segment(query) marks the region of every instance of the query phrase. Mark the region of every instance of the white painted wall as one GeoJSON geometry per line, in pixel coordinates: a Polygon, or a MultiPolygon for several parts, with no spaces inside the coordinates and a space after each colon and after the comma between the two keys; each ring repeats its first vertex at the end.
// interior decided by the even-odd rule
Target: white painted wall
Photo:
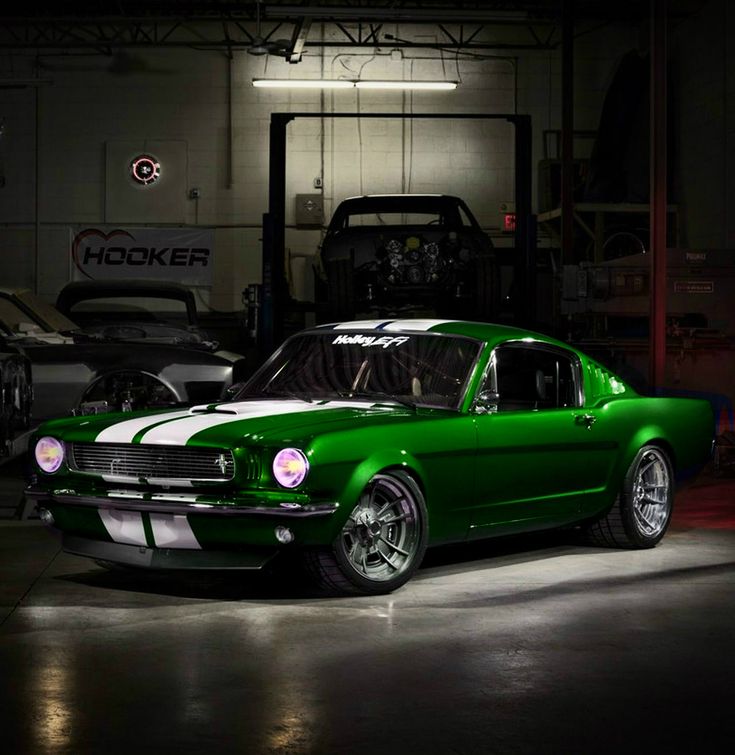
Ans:
{"type": "MultiPolygon", "coordinates": [[[[69,278],[69,225],[102,224],[105,216],[105,143],[120,140],[180,140],[186,143],[187,179],[178,189],[185,196],[193,186],[201,190],[200,200],[186,200],[185,223],[216,227],[216,266],[210,303],[219,310],[239,309],[242,288],[261,277],[260,224],[267,205],[268,129],[272,111],[430,113],[517,112],[531,114],[534,132],[534,166],[541,157],[541,130],[560,127],[560,64],[558,52],[519,53],[516,58],[458,59],[450,54],[412,51],[395,59],[387,48],[379,54],[332,49],[321,56],[311,51],[298,66],[272,57],[258,58],[239,52],[233,63],[233,116],[232,153],[228,152],[228,60],[221,54],[201,51],[137,50],[129,54],[144,62],[146,70],[116,75],[106,70],[110,60],[102,56],[60,56],[43,58],[40,75],[53,81],[38,88],[39,190],[38,219],[35,200],[36,90],[0,90],[0,116],[7,120],[2,146],[7,184],[0,191],[0,284],[34,286],[36,251],[35,222],[39,222],[37,287],[40,294],[52,300],[69,278]],[[455,92],[407,94],[364,90],[329,92],[254,89],[250,79],[263,76],[458,79],[461,83],[455,92]]],[[[314,118],[291,124],[288,144],[287,223],[293,223],[293,195],[313,192],[313,178],[323,177],[326,217],[342,198],[356,194],[406,191],[453,193],[463,196],[485,227],[498,227],[500,202],[513,199],[513,128],[504,121],[344,120],[314,118]]],[[[595,128],[604,92],[618,58],[638,40],[634,29],[608,27],[578,38],[576,69],[577,128],[595,128]]],[[[287,245],[295,256],[315,254],[321,232],[291,228],[287,232],[287,245]]],[[[14,56],[11,75],[33,75],[33,58],[14,56]]],[[[298,291],[310,291],[311,264],[298,263],[298,291]]],[[[4,61],[3,77],[10,75],[11,60],[4,61]]]]}

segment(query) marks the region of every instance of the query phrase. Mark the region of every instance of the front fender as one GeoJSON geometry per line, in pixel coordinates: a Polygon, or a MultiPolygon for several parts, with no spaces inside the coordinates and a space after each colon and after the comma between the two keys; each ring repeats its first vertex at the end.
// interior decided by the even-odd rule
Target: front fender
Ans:
{"type": "Polygon", "coordinates": [[[377,449],[365,458],[345,470],[346,474],[341,480],[338,470],[323,470],[321,477],[331,477],[334,485],[330,493],[339,504],[339,508],[330,519],[333,540],[338,536],[368,483],[376,474],[392,468],[401,469],[411,475],[425,494],[425,489],[423,481],[426,477],[425,469],[420,460],[403,449],[389,447],[377,449]]]}

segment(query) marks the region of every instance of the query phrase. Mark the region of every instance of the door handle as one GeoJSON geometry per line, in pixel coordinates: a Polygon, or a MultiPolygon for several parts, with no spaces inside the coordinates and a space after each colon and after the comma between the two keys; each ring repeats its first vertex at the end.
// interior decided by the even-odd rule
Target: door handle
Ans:
{"type": "Polygon", "coordinates": [[[584,413],[586,414],[579,414],[575,415],[575,423],[579,425],[584,425],[589,431],[592,426],[597,420],[596,416],[590,414],[584,413]]]}

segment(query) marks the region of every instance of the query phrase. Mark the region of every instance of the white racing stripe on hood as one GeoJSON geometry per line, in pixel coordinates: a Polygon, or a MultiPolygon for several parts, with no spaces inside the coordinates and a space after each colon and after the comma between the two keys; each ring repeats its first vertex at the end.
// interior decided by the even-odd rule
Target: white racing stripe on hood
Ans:
{"type": "Polygon", "coordinates": [[[311,404],[301,401],[288,400],[260,401],[240,402],[224,405],[222,411],[215,411],[203,414],[190,415],[153,428],[142,436],[140,444],[185,445],[196,434],[217,426],[253,418],[319,411],[337,408],[365,409],[373,406],[375,402],[349,402],[339,401],[311,404]]]}
{"type": "Polygon", "coordinates": [[[124,420],[113,425],[100,432],[95,439],[95,442],[116,443],[130,443],[136,434],[148,427],[152,426],[156,423],[183,417],[189,416],[189,410],[169,412],[153,415],[149,415],[128,420],[124,420]]]}

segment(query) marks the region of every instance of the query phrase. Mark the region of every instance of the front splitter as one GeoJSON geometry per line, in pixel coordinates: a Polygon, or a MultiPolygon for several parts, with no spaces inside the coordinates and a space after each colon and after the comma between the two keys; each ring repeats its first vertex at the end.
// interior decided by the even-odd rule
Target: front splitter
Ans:
{"type": "Polygon", "coordinates": [[[280,550],[276,547],[253,546],[243,550],[203,550],[158,548],[101,541],[70,535],[64,535],[62,541],[63,550],[72,554],[121,565],[158,570],[179,569],[195,570],[200,569],[224,570],[228,569],[255,570],[263,568],[280,550]]]}

